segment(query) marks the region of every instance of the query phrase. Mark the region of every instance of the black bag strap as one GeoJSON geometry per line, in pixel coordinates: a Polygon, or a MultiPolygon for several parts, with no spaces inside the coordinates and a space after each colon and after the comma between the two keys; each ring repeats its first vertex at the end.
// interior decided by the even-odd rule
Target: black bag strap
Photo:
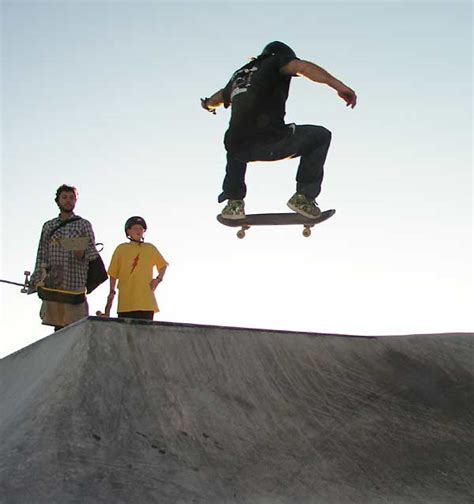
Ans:
{"type": "Polygon", "coordinates": [[[72,222],[74,222],[82,219],[82,218],[78,216],[79,217],[73,217],[67,220],[63,221],[54,228],[49,234],[49,239],[51,239],[55,232],[62,227],[72,222]]]}

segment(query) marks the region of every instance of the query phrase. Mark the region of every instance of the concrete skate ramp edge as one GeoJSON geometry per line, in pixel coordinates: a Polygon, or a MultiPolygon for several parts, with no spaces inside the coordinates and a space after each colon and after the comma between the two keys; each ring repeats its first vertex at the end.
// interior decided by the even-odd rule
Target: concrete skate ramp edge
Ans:
{"type": "Polygon", "coordinates": [[[0,360],[0,503],[5,504],[127,503],[192,504],[420,504],[466,504],[474,502],[474,333],[380,337],[369,338],[172,323],[127,322],[89,317],[0,360]]]}

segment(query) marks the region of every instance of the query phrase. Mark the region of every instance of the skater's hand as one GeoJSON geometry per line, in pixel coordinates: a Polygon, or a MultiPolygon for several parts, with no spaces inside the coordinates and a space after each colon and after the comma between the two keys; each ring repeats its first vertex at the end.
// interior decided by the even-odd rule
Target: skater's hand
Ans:
{"type": "Polygon", "coordinates": [[[350,106],[352,109],[356,106],[357,98],[356,93],[350,88],[346,86],[343,87],[337,91],[339,97],[343,99],[346,103],[346,106],[350,106]]]}
{"type": "Polygon", "coordinates": [[[215,115],[216,115],[216,111],[215,108],[214,108],[209,105],[208,104],[208,98],[201,98],[201,107],[205,110],[215,115]]]}

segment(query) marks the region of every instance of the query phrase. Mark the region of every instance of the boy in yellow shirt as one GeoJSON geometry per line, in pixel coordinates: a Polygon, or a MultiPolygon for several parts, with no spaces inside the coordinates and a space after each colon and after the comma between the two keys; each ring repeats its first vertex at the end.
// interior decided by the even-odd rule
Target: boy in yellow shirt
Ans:
{"type": "Polygon", "coordinates": [[[146,221],[137,215],[129,218],[125,224],[125,234],[130,241],[119,245],[114,252],[108,270],[110,278],[110,290],[104,315],[109,317],[111,308],[115,294],[115,287],[118,280],[118,288],[119,292],[117,313],[119,317],[149,320],[153,320],[154,313],[159,311],[154,292],[157,287],[163,280],[168,264],[156,247],[150,243],[144,243],[144,235],[147,229],[146,221]],[[153,270],[155,266],[159,275],[153,279],[153,270]]]}

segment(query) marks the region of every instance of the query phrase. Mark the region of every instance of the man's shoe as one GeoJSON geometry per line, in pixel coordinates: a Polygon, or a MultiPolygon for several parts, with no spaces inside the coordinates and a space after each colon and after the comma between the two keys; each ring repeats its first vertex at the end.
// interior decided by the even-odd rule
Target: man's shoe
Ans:
{"type": "Polygon", "coordinates": [[[221,213],[222,217],[227,219],[234,220],[241,219],[245,218],[245,214],[244,207],[245,205],[243,200],[228,200],[227,204],[224,208],[221,213]]]}
{"type": "Polygon", "coordinates": [[[321,211],[314,200],[310,200],[304,195],[299,193],[295,193],[290,199],[287,203],[287,205],[291,210],[308,218],[316,218],[321,215],[321,211]]]}

